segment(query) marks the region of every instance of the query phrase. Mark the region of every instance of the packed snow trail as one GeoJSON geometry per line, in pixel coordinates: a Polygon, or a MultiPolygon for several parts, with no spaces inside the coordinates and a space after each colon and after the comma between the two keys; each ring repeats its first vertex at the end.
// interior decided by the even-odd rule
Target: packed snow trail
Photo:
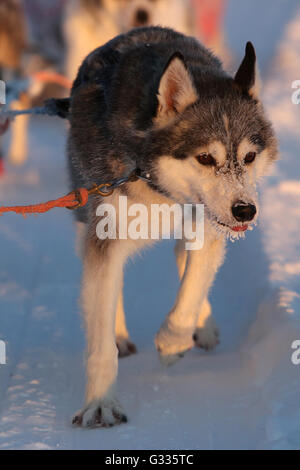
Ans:
{"type": "MultiPolygon", "coordinates": [[[[282,13],[282,1],[273,1],[271,20],[277,34],[276,41],[265,16],[266,29],[271,34],[261,37],[260,18],[269,12],[269,2],[239,2],[231,0],[227,20],[233,44],[237,47],[236,54],[242,55],[244,43],[239,26],[247,16],[249,30],[247,39],[252,39],[263,64],[263,95],[281,141],[282,160],[263,188],[262,197],[263,206],[259,226],[243,240],[229,245],[226,260],[217,277],[211,296],[215,316],[221,330],[221,344],[212,354],[194,350],[169,369],[160,365],[153,343],[154,336],[175,298],[178,283],[172,243],[163,242],[128,265],[125,280],[125,304],[130,332],[139,349],[139,354],[120,360],[119,395],[129,418],[128,424],[109,429],[85,430],[71,428],[70,421],[72,414],[81,407],[84,393],[84,370],[83,363],[84,337],[77,302],[78,298],[81,266],[74,252],[74,233],[71,213],[58,209],[46,215],[24,219],[13,214],[0,218],[0,338],[7,343],[7,365],[0,365],[0,449],[205,449],[300,448],[300,368],[291,363],[291,343],[300,337],[300,251],[298,230],[300,226],[300,188],[299,137],[300,107],[291,103],[291,81],[300,79],[299,52],[300,10],[296,15],[294,1],[286,2],[287,8],[282,13]],[[250,6],[261,10],[257,26],[248,10],[250,6]]],[[[10,168],[0,187],[0,203],[25,203],[50,199],[68,190],[64,153],[66,131],[61,120],[45,118],[31,121],[30,142],[31,155],[25,167],[18,170],[10,168]]]]}

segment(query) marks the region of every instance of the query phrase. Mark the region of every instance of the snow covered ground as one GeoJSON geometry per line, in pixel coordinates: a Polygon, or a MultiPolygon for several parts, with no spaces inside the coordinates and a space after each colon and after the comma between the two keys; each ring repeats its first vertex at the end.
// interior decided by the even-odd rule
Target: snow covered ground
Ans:
{"type": "MultiPolygon", "coordinates": [[[[119,389],[121,398],[130,420],[128,424],[105,430],[84,430],[70,428],[70,417],[82,404],[84,385],[83,350],[84,342],[77,302],[81,265],[74,253],[74,232],[69,211],[55,210],[47,215],[25,219],[9,214],[0,220],[0,338],[7,344],[7,364],[0,366],[0,449],[254,449],[300,448],[300,366],[291,364],[292,342],[300,338],[300,178],[299,145],[300,105],[291,104],[292,81],[300,79],[300,10],[298,1],[266,0],[230,0],[226,22],[229,41],[236,57],[241,57],[246,40],[251,39],[256,46],[263,77],[263,96],[280,138],[282,159],[262,189],[262,211],[260,225],[242,241],[229,245],[226,261],[219,273],[211,294],[212,303],[222,334],[220,346],[212,354],[193,350],[182,361],[167,369],[160,365],[153,343],[153,337],[174,299],[178,283],[171,243],[163,242],[128,266],[125,289],[125,303],[131,334],[140,354],[120,360],[119,389]]],[[[18,170],[10,168],[0,187],[0,203],[27,202],[49,199],[68,190],[64,156],[65,130],[62,121],[43,118],[31,122],[30,142],[31,154],[26,166],[18,170]]]]}

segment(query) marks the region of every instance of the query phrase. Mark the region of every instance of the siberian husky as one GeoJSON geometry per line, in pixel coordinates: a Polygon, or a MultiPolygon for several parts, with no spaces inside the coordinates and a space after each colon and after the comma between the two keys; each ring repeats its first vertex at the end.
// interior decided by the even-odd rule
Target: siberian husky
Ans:
{"type": "Polygon", "coordinates": [[[110,203],[118,213],[119,196],[126,196],[128,204],[140,203],[148,207],[154,204],[203,204],[205,213],[204,246],[199,250],[184,250],[184,239],[178,242],[175,250],[181,284],[174,306],[163,323],[154,341],[163,364],[171,364],[180,358],[195,345],[207,349],[215,347],[218,342],[218,330],[213,319],[208,295],[216,273],[223,262],[226,238],[240,238],[256,222],[258,214],[257,183],[278,155],[276,138],[258,95],[255,49],[248,41],[242,62],[233,78],[223,71],[221,63],[195,39],[165,28],[147,27],[133,30],[116,38],[93,52],[84,60],[73,86],[68,109],[65,101],[63,111],[70,121],[68,149],[70,171],[73,188],[92,186],[96,182],[112,182],[136,167],[136,178],[129,181],[105,198],[94,194],[87,207],[76,211],[79,220],[86,224],[81,303],[87,334],[87,382],[85,406],[74,416],[73,423],[82,427],[109,426],[126,421],[126,417],[116,397],[115,385],[118,367],[118,349],[124,355],[135,351],[126,327],[122,298],[123,266],[128,257],[154,241],[149,239],[121,239],[118,235],[113,239],[99,239],[96,234],[99,210],[104,203],[110,203]]]}
{"type": "Polygon", "coordinates": [[[66,73],[69,78],[73,80],[76,76],[79,67],[82,61],[89,52],[102,45],[117,35],[126,32],[134,27],[154,25],[168,26],[177,30],[185,34],[194,34],[194,24],[192,10],[191,0],[78,0],[69,0],[66,7],[63,27],[66,46],[66,73]]]}

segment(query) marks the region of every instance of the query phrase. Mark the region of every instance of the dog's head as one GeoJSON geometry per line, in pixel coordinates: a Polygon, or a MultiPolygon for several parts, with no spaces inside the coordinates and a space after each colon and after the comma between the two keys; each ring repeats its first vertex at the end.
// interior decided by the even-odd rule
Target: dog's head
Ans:
{"type": "Polygon", "coordinates": [[[152,175],[158,186],[178,202],[204,203],[207,217],[221,230],[234,237],[242,234],[257,219],[258,209],[256,183],[266,172],[269,164],[277,158],[277,143],[271,124],[266,118],[261,103],[258,98],[255,51],[251,43],[247,43],[245,56],[234,78],[228,77],[222,73],[208,71],[197,74],[197,68],[189,70],[180,54],[176,54],[171,57],[160,79],[158,94],[158,108],[151,137],[156,156],[152,161],[152,175]]]}

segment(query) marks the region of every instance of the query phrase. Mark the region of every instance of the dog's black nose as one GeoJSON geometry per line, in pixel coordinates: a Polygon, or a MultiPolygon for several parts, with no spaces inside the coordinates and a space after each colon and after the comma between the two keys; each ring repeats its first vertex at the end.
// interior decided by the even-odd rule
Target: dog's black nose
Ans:
{"type": "Polygon", "coordinates": [[[142,25],[147,23],[149,19],[149,15],[147,11],[143,9],[138,9],[136,13],[135,20],[136,25],[142,25]]]}
{"type": "Polygon", "coordinates": [[[237,221],[242,222],[251,221],[254,217],[256,213],[256,209],[255,205],[249,203],[245,203],[242,201],[237,201],[232,207],[232,211],[233,215],[237,221]]]}

